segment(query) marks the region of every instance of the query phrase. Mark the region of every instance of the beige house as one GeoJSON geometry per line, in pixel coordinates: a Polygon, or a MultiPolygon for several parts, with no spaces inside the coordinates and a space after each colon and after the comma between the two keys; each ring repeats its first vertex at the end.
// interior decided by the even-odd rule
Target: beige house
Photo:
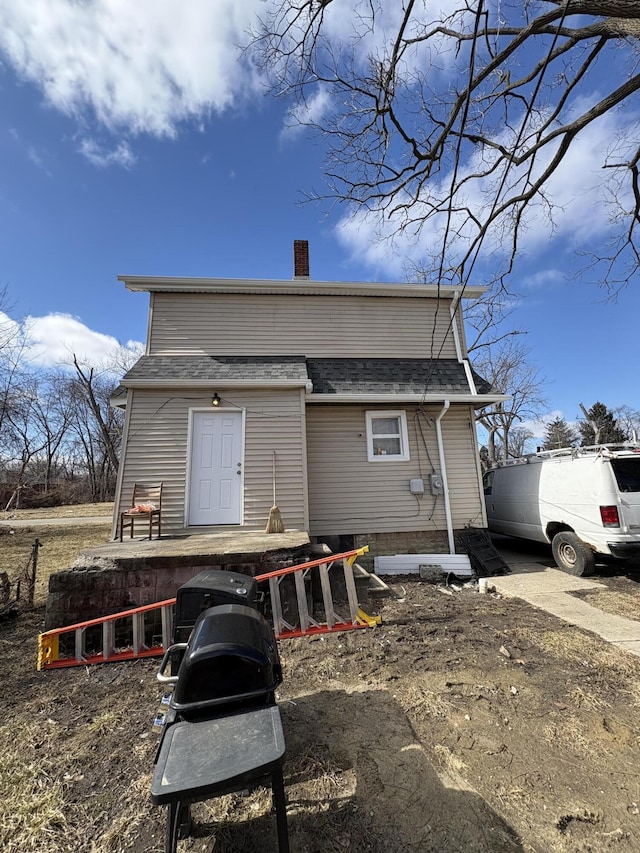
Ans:
{"type": "MultiPolygon", "coordinates": [[[[162,535],[264,529],[273,501],[273,459],[277,502],[287,529],[305,530],[314,538],[340,537],[340,546],[369,544],[373,553],[453,551],[456,532],[468,525],[486,527],[473,409],[502,398],[472,371],[467,358],[459,292],[452,288],[410,284],[319,282],[309,279],[307,241],[295,241],[295,278],[281,281],[119,276],[128,290],[149,292],[150,306],[146,352],[124,378],[126,418],[114,516],[114,535],[119,511],[128,507],[135,482],[163,481],[162,535]]],[[[483,287],[466,287],[464,300],[481,297],[483,287]]]]}

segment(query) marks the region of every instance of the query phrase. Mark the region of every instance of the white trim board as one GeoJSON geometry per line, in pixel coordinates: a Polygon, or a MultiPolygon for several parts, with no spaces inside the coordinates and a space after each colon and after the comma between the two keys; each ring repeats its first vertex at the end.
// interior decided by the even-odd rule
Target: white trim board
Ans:
{"type": "Polygon", "coordinates": [[[399,554],[387,556],[374,557],[374,572],[379,575],[392,575],[419,574],[421,565],[441,566],[443,574],[454,574],[458,576],[471,576],[475,574],[471,566],[469,556],[462,554],[399,554]]]}

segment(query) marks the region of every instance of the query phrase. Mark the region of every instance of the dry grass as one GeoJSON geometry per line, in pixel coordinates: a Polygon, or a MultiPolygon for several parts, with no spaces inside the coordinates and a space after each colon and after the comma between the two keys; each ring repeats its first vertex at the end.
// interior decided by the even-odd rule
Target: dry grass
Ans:
{"type": "Polygon", "coordinates": [[[542,727],[542,737],[555,749],[559,749],[564,753],[581,756],[590,754],[593,744],[582,722],[574,716],[564,715],[560,724],[550,723],[542,727]]]}
{"type": "Polygon", "coordinates": [[[148,793],[151,783],[151,773],[145,773],[132,781],[128,788],[127,794],[119,799],[119,809],[116,815],[99,836],[92,844],[91,853],[103,853],[126,849],[130,849],[128,841],[137,838],[141,833],[141,827],[148,821],[152,807],[149,802],[148,793]]]}
{"type": "Polygon", "coordinates": [[[577,686],[568,694],[571,701],[579,708],[583,708],[596,711],[600,711],[608,707],[610,703],[590,692],[586,691],[579,686],[577,686]]]}
{"type": "Polygon", "coordinates": [[[10,523],[12,519],[22,520],[37,519],[49,519],[108,516],[113,515],[113,501],[103,503],[90,503],[31,509],[11,509],[7,512],[0,510],[0,523],[6,522],[10,523]]]}
{"type": "Polygon", "coordinates": [[[465,763],[457,756],[444,744],[435,744],[434,752],[443,767],[455,776],[464,772],[466,768],[465,763]]]}
{"type": "Polygon", "coordinates": [[[94,735],[103,735],[109,732],[113,732],[122,721],[122,716],[121,712],[113,710],[107,710],[94,718],[87,726],[87,730],[94,735]]]}
{"type": "Polygon", "coordinates": [[[411,714],[413,718],[420,720],[431,718],[445,718],[452,713],[453,707],[451,703],[442,698],[443,697],[428,687],[434,681],[427,676],[417,676],[408,686],[403,697],[403,705],[407,713],[411,714]]]}
{"type": "Polygon", "coordinates": [[[513,634],[529,645],[535,646],[555,658],[591,668],[614,671],[620,676],[631,678],[640,676],[640,659],[630,654],[626,654],[618,648],[610,645],[598,637],[577,629],[569,627],[565,629],[539,632],[529,629],[516,629],[513,634]]]}
{"type": "Polygon", "coordinates": [[[63,784],[56,776],[53,762],[42,755],[46,750],[39,750],[42,739],[42,726],[35,723],[27,725],[14,721],[0,729],[0,803],[0,849],[6,853],[55,853],[77,849],[79,839],[76,832],[67,822],[64,811],[64,793],[63,784]]]}
{"type": "Polygon", "coordinates": [[[36,606],[43,605],[46,601],[49,576],[53,573],[69,569],[77,557],[80,551],[104,544],[109,541],[111,529],[110,524],[101,523],[78,526],[54,526],[20,527],[11,528],[10,525],[0,525],[0,571],[7,571],[12,586],[24,574],[28,567],[35,539],[39,540],[41,546],[38,551],[38,569],[36,581],[35,602],[36,606]]]}
{"type": "Polygon", "coordinates": [[[612,614],[635,620],[640,620],[640,593],[636,594],[625,593],[609,590],[607,591],[597,591],[581,596],[582,600],[603,611],[612,614]]]}
{"type": "Polygon", "coordinates": [[[640,707],[640,680],[631,681],[628,692],[630,697],[630,702],[633,707],[640,707]]]}

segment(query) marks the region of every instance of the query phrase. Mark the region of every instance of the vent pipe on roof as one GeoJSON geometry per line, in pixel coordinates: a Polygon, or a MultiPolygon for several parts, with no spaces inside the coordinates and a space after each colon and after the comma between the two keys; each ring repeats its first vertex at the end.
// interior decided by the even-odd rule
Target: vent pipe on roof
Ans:
{"type": "Polygon", "coordinates": [[[304,278],[308,279],[310,277],[309,266],[309,245],[307,240],[294,240],[293,248],[294,254],[294,278],[304,278]]]}

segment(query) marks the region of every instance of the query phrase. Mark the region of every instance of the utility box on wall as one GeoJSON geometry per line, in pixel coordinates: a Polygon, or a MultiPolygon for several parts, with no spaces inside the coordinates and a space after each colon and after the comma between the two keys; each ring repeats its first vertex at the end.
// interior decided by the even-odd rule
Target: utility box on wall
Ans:
{"type": "Polygon", "coordinates": [[[430,482],[430,490],[432,495],[443,495],[443,480],[441,475],[435,472],[430,474],[429,478],[430,482]]]}
{"type": "Polygon", "coordinates": [[[420,478],[410,479],[410,493],[416,495],[424,495],[424,480],[420,478]]]}

